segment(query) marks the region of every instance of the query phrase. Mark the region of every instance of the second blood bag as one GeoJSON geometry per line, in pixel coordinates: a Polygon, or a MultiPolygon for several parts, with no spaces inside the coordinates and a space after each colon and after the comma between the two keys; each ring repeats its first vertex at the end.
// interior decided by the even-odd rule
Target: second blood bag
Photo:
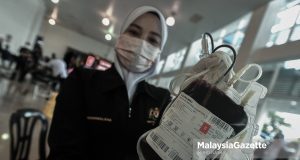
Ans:
{"type": "MultiPolygon", "coordinates": [[[[140,159],[153,160],[157,159],[170,160],[179,160],[208,159],[215,156],[214,149],[208,149],[196,155],[193,152],[193,144],[195,140],[207,143],[221,143],[232,140],[238,141],[242,141],[248,138],[247,142],[252,140],[253,135],[248,133],[251,127],[251,131],[255,128],[253,125],[256,112],[256,106],[259,99],[263,98],[266,93],[266,88],[255,82],[261,75],[261,67],[255,64],[249,65],[236,74],[232,70],[235,58],[233,62],[225,52],[216,51],[203,59],[197,64],[196,64],[191,72],[186,74],[184,80],[178,83],[174,80],[173,87],[171,84],[171,91],[177,96],[167,107],[163,115],[159,126],[140,137],[137,148],[140,159]],[[247,81],[240,79],[250,67],[258,69],[258,75],[255,79],[247,81]],[[248,84],[242,92],[237,90],[235,86],[238,81],[242,81],[248,84]],[[242,139],[240,135],[243,135],[242,139]]],[[[217,154],[217,157],[223,159],[230,159],[230,151],[223,151],[223,154],[217,154]]],[[[247,159],[250,156],[246,155],[247,159]]]]}

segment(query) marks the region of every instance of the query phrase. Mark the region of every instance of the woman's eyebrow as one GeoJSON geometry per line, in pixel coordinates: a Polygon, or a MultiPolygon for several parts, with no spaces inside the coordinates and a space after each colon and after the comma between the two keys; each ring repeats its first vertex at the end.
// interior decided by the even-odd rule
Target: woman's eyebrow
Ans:
{"type": "Polygon", "coordinates": [[[134,24],[130,24],[130,27],[134,27],[140,30],[142,30],[142,27],[138,26],[140,25],[134,24]]]}
{"type": "Polygon", "coordinates": [[[161,40],[161,35],[159,33],[152,31],[150,33],[155,36],[159,37],[161,40]]]}

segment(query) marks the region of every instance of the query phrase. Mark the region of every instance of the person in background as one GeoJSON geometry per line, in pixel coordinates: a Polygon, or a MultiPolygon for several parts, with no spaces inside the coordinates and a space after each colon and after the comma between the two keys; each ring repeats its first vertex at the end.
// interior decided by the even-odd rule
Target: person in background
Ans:
{"type": "Polygon", "coordinates": [[[22,92],[20,93],[25,94],[29,91],[28,86],[24,85],[24,81],[26,76],[31,70],[33,66],[33,60],[31,56],[30,50],[24,47],[21,47],[19,50],[20,55],[16,57],[16,66],[10,78],[11,79],[11,83],[10,83],[8,88],[9,88],[7,93],[11,93],[10,92],[14,93],[16,91],[11,91],[12,86],[15,84],[17,91],[22,92]],[[16,81],[17,83],[13,82],[16,81]]]}
{"type": "Polygon", "coordinates": [[[38,69],[39,65],[39,63],[42,59],[43,55],[43,48],[42,50],[43,42],[43,38],[39,37],[38,36],[36,43],[35,43],[32,51],[32,55],[34,62],[34,70],[38,69]]]}
{"type": "Polygon", "coordinates": [[[55,53],[53,53],[51,57],[53,58],[46,64],[48,68],[49,67],[52,71],[52,75],[55,79],[56,82],[52,84],[54,85],[52,87],[55,91],[56,89],[54,88],[58,88],[57,84],[62,84],[67,77],[68,75],[67,70],[67,66],[64,60],[60,59],[54,57],[55,53]]]}
{"type": "Polygon", "coordinates": [[[52,59],[56,59],[56,54],[54,53],[52,53],[51,56],[52,59]]]}
{"type": "Polygon", "coordinates": [[[16,58],[17,64],[14,73],[12,75],[11,79],[17,78],[15,77],[18,76],[18,82],[23,82],[27,73],[32,69],[33,64],[33,60],[31,56],[30,50],[24,47],[21,47],[19,51],[20,55],[16,58]]]}
{"type": "Polygon", "coordinates": [[[69,69],[73,68],[78,67],[77,60],[79,56],[80,55],[78,55],[75,53],[71,51],[70,51],[68,52],[64,55],[63,61],[64,60],[67,64],[67,69],[69,69]]]}
{"type": "Polygon", "coordinates": [[[61,59],[55,58],[54,59],[52,55],[52,59],[48,62],[47,66],[52,69],[53,78],[54,77],[56,77],[62,79],[66,79],[68,75],[67,74],[67,69],[65,61],[61,59]]]}
{"type": "Polygon", "coordinates": [[[3,47],[2,48],[3,40],[3,39],[0,35],[0,55],[2,53],[3,47]]]}
{"type": "MultiPolygon", "coordinates": [[[[28,41],[25,42],[25,47],[29,49],[30,47],[31,49],[31,43],[28,41]]],[[[30,52],[31,52],[31,51],[30,50],[30,52]]]]}
{"type": "Polygon", "coordinates": [[[159,117],[152,117],[153,109],[161,116],[166,105],[170,99],[170,93],[166,90],[149,84],[144,80],[157,73],[157,65],[159,61],[160,54],[163,49],[167,39],[167,28],[164,17],[158,9],[148,6],[144,6],[136,9],[128,16],[123,24],[120,35],[115,45],[115,62],[112,67],[104,71],[81,68],[75,68],[63,84],[57,99],[48,141],[50,148],[49,160],[98,159],[129,160],[137,160],[138,158],[136,147],[138,139],[142,134],[158,125],[159,117]]]}
{"type": "Polygon", "coordinates": [[[3,37],[0,36],[0,56],[1,62],[0,62],[2,66],[2,59],[3,45],[3,39],[4,41],[3,37]]]}
{"type": "Polygon", "coordinates": [[[11,66],[13,62],[10,50],[10,44],[12,39],[12,35],[8,34],[7,33],[5,40],[2,45],[3,45],[2,54],[1,59],[2,57],[2,66],[9,69],[11,66]]]}

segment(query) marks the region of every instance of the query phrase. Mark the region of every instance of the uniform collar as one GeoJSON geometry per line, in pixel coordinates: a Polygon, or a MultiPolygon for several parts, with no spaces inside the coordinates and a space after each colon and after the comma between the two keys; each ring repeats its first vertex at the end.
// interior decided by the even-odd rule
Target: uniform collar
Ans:
{"type": "Polygon", "coordinates": [[[141,94],[145,94],[157,100],[160,100],[161,98],[160,96],[162,95],[158,94],[157,95],[157,91],[156,93],[154,89],[156,87],[152,86],[145,81],[141,81],[140,83],[139,81],[135,94],[137,95],[141,94]]]}
{"type": "MultiPolygon", "coordinates": [[[[102,74],[98,74],[99,78],[95,78],[97,79],[97,88],[103,92],[108,92],[115,89],[120,87],[124,87],[125,90],[126,88],[125,83],[117,71],[115,66],[112,63],[112,67],[109,69],[101,73],[104,73],[102,74]],[[110,85],[107,85],[108,84],[110,85]]],[[[146,94],[154,98],[159,100],[161,98],[153,92],[153,87],[152,87],[144,80],[140,82],[139,82],[135,92],[135,95],[144,94],[146,94]]]]}

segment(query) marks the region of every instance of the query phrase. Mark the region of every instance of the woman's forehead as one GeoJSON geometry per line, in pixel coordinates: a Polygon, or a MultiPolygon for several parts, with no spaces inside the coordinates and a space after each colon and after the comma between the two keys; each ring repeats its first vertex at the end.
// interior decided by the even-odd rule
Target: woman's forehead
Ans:
{"type": "Polygon", "coordinates": [[[142,29],[146,30],[150,30],[158,33],[161,34],[161,23],[159,18],[156,14],[149,12],[147,12],[137,17],[129,26],[138,26],[142,29]]]}

